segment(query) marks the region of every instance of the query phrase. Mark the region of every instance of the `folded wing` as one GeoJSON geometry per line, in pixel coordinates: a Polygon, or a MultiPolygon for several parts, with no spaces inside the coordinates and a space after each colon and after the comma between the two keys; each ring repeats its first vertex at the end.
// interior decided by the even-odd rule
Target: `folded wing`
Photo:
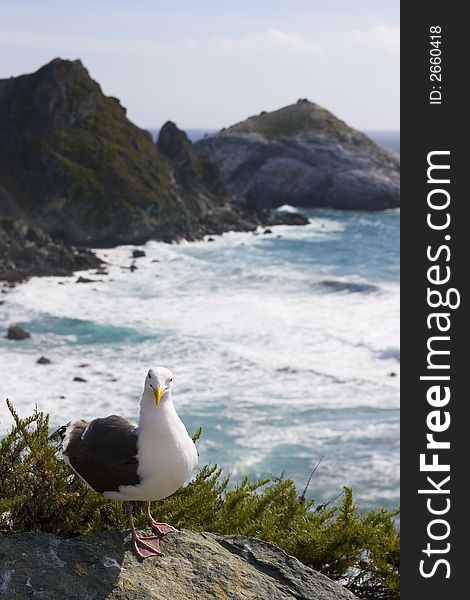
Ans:
{"type": "Polygon", "coordinates": [[[117,415],[112,415],[105,418],[101,418],[88,422],[81,420],[71,425],[64,442],[63,454],[64,458],[77,473],[83,479],[96,491],[102,493],[106,491],[119,491],[120,486],[139,484],[137,449],[137,428],[127,420],[117,415]]]}

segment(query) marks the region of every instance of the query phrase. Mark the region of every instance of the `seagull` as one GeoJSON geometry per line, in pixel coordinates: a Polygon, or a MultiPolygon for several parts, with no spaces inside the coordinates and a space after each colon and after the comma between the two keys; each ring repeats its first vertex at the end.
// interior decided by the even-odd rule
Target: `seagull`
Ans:
{"type": "Polygon", "coordinates": [[[124,501],[127,516],[131,530],[134,551],[141,559],[160,554],[160,537],[178,530],[165,523],[156,522],[151,515],[150,502],[170,496],[182,485],[198,464],[198,454],[194,443],[177,413],[171,398],[173,375],[169,369],[160,366],[150,369],[146,376],[140,403],[140,413],[138,427],[121,416],[113,415],[88,422],[82,419],[58,428],[57,433],[62,440],[62,458],[87,485],[107,498],[124,501]],[[132,511],[132,501],[142,501],[148,524],[158,535],[138,536],[135,529],[132,511]]]}

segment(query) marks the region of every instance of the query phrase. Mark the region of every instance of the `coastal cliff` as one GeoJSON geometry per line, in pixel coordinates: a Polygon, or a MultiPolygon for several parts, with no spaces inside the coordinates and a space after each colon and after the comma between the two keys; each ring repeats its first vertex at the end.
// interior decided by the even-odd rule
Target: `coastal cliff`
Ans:
{"type": "Polygon", "coordinates": [[[377,145],[365,135],[355,130],[320,106],[303,98],[295,104],[270,112],[264,112],[198,141],[195,146],[199,152],[206,155],[218,165],[230,190],[238,196],[244,197],[258,208],[272,208],[287,204],[304,207],[361,210],[379,210],[398,207],[400,203],[399,192],[399,156],[377,145]]]}
{"type": "Polygon", "coordinates": [[[0,80],[0,216],[16,217],[67,243],[92,247],[142,243],[150,239],[169,242],[181,239],[198,239],[209,233],[254,229],[263,221],[263,216],[247,203],[234,197],[227,189],[215,165],[211,165],[208,158],[192,157],[192,145],[173,123],[163,127],[160,139],[155,146],[150,134],[129,121],[118,99],[104,95],[98,83],[92,79],[81,62],[55,59],[32,74],[0,80]]]}

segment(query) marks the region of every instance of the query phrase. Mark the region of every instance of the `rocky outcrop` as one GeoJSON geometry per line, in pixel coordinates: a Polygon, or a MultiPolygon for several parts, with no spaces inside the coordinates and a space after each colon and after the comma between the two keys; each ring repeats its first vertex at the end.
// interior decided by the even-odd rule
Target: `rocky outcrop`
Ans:
{"type": "Polygon", "coordinates": [[[277,548],[256,539],[239,536],[221,536],[212,534],[183,531],[166,537],[162,542],[162,556],[139,561],[130,551],[129,535],[125,532],[102,533],[63,540],[51,534],[25,533],[0,536],[0,598],[19,600],[35,596],[56,600],[96,600],[106,598],[116,600],[187,600],[191,598],[208,598],[256,600],[264,599],[281,600],[354,600],[355,596],[337,584],[277,548]]]}
{"type": "Polygon", "coordinates": [[[380,210],[399,206],[399,157],[392,152],[380,147],[363,134],[351,128],[322,107],[307,100],[300,100],[295,104],[273,112],[264,112],[245,121],[202,139],[195,144],[197,150],[211,159],[220,168],[229,189],[238,196],[244,197],[257,207],[268,208],[287,204],[304,207],[323,207],[339,209],[370,210],[380,210]]]}
{"type": "Polygon", "coordinates": [[[52,361],[46,357],[42,356],[35,362],[38,364],[51,364],[52,361]]]}
{"type": "Polygon", "coordinates": [[[197,222],[192,225],[193,237],[201,237],[207,233],[219,234],[229,230],[242,231],[253,230],[260,224],[264,224],[271,215],[263,210],[258,210],[243,198],[236,198],[227,188],[218,167],[206,156],[196,153],[191,142],[184,131],[178,129],[174,122],[168,121],[160,130],[156,146],[159,152],[172,163],[174,181],[183,197],[192,198],[193,205],[197,207],[197,222]]]}
{"type": "Polygon", "coordinates": [[[17,341],[27,339],[31,337],[30,333],[25,330],[20,326],[16,324],[11,324],[8,329],[6,336],[7,339],[17,341]]]}
{"type": "Polygon", "coordinates": [[[71,61],[56,59],[34,73],[0,81],[0,216],[17,217],[68,243],[92,247],[144,242],[150,239],[169,241],[200,238],[207,233],[219,233],[232,229],[254,229],[261,220],[250,204],[236,199],[227,189],[217,169],[208,159],[192,156],[192,148],[184,133],[171,124],[163,126],[158,144],[154,144],[149,133],[138,128],[126,118],[126,111],[115,97],[106,97],[79,60],[71,61]]]}
{"type": "Polygon", "coordinates": [[[90,251],[85,249],[68,246],[59,240],[54,240],[37,227],[29,225],[19,219],[6,217],[0,219],[0,280],[19,281],[34,275],[70,275],[73,271],[97,267],[103,262],[90,251]]]}

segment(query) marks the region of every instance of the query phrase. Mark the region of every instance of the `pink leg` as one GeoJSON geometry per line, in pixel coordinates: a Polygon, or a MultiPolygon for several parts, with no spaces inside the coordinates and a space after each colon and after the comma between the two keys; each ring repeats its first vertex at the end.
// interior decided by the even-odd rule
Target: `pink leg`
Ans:
{"type": "Polygon", "coordinates": [[[179,531],[169,524],[156,522],[151,515],[150,510],[150,502],[143,502],[143,507],[147,518],[147,522],[149,526],[157,532],[160,536],[164,536],[169,533],[175,533],[179,531]]]}
{"type": "Polygon", "coordinates": [[[161,555],[160,545],[158,536],[151,536],[139,537],[136,532],[133,519],[131,502],[125,502],[125,506],[126,512],[130,526],[133,546],[136,555],[143,559],[152,556],[161,555]]]}

